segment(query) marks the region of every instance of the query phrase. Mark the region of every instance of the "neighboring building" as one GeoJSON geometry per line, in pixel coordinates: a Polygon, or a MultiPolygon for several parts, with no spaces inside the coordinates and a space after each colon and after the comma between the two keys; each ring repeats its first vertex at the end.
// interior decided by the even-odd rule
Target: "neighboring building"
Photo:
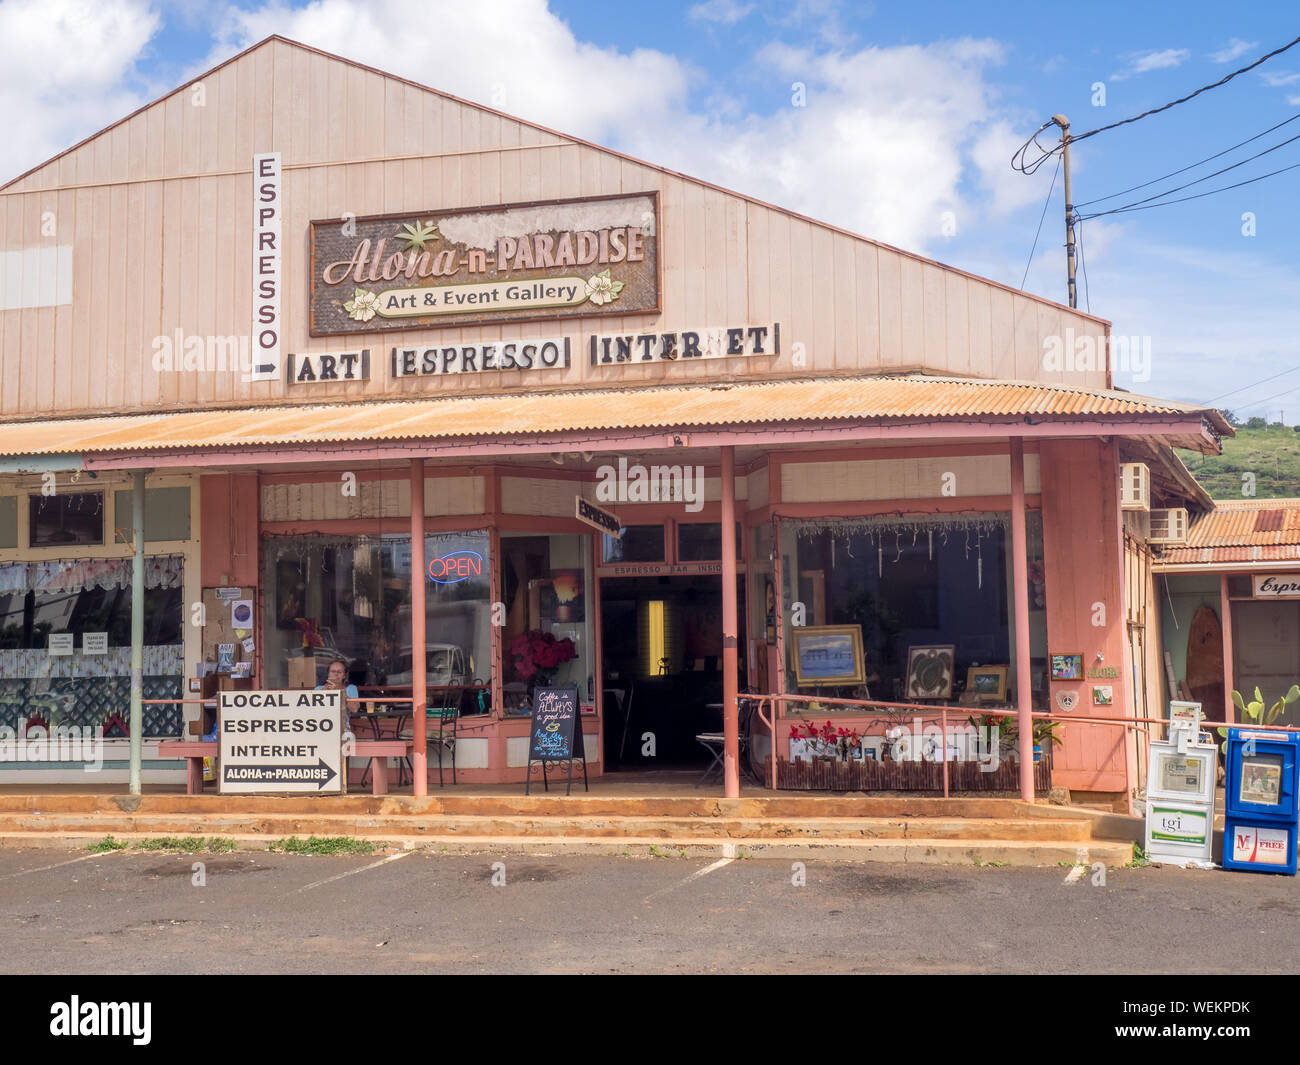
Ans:
{"type": "MultiPolygon", "coordinates": [[[[456,763],[461,780],[522,780],[528,725],[514,710],[530,680],[511,660],[531,630],[572,638],[578,657],[554,666],[554,680],[580,686],[592,773],[641,758],[643,733],[656,733],[660,761],[685,759],[720,688],[722,574],[738,573],[742,689],[793,692],[792,624],[859,626],[871,697],[906,701],[910,651],[951,646],[934,682],[957,697],[971,666],[1006,665],[1013,704],[1027,676],[1036,708],[1069,705],[1094,718],[1132,715],[1156,646],[1151,548],[1121,505],[1121,464],[1145,466],[1152,500],[1202,498],[1169,448],[1215,452],[1229,428],[1216,411],[1113,390],[1106,321],[292,42],[273,37],[1,188],[0,386],[0,725],[47,708],[68,723],[100,724],[125,712],[128,671],[130,485],[134,470],[148,469],[145,697],[179,697],[187,679],[218,667],[246,669],[257,686],[299,684],[335,650],[349,658],[358,683],[395,683],[412,675],[411,498],[423,494],[430,682],[465,689],[456,763]],[[618,515],[623,537],[605,536],[574,516],[577,496],[618,515]],[[739,531],[735,566],[722,558],[723,498],[732,495],[739,531]],[[1082,679],[1053,680],[1048,654],[1080,655],[1082,679]],[[50,633],[72,633],[73,653],[51,656],[50,633]],[[86,633],[107,632],[107,652],[86,651],[86,633]],[[1011,550],[1018,518],[1025,521],[1025,553],[1011,550]],[[1108,701],[1089,690],[1099,676],[1114,688],[1108,701]],[[247,626],[231,610],[253,600],[247,626]]],[[[1136,746],[1119,727],[1068,725],[1052,771],[1055,784],[1125,800],[1136,786],[1136,746]]],[[[199,707],[148,707],[145,758],[152,779],[180,779],[179,766],[150,760],[156,738],[179,735],[199,707]]]]}
{"type": "MultiPolygon", "coordinates": [[[[1231,690],[1240,690],[1249,702],[1258,687],[1269,706],[1300,680],[1300,499],[1244,499],[1219,502],[1192,513],[1185,538],[1156,547],[1153,570],[1162,585],[1160,592],[1163,646],[1174,681],[1174,693],[1163,669],[1155,674],[1171,699],[1188,695],[1205,703],[1206,718],[1232,719],[1231,690]]],[[[1300,727],[1300,703],[1289,705],[1275,724],[1300,727]]]]}

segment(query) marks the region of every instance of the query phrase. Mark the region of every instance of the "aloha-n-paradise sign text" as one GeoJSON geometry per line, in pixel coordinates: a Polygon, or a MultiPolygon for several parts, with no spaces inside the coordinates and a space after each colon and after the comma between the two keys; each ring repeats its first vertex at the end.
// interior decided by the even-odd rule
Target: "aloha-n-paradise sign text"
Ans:
{"type": "Polygon", "coordinates": [[[657,312],[659,308],[658,203],[655,192],[486,208],[311,222],[311,334],[326,335],[576,316],[657,312]]]}

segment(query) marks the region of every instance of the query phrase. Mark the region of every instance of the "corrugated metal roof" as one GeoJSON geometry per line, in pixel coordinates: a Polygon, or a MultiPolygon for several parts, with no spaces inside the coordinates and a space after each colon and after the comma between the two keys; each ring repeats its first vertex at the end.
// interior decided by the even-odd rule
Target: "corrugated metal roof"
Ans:
{"type": "Polygon", "coordinates": [[[1189,526],[1187,547],[1237,547],[1259,545],[1300,544],[1300,499],[1252,499],[1219,501],[1213,510],[1197,516],[1189,526]]]}
{"type": "Polygon", "coordinates": [[[1023,382],[983,381],[913,375],[889,377],[843,378],[499,395],[458,396],[327,405],[296,405],[40,421],[0,424],[0,455],[31,455],[415,439],[435,439],[566,432],[891,419],[978,419],[986,417],[1138,418],[1201,413],[1221,432],[1230,431],[1217,413],[1191,405],[1112,391],[1095,391],[1023,382]]]}
{"type": "Polygon", "coordinates": [[[1158,562],[1162,565],[1207,564],[1300,561],[1300,545],[1284,544],[1280,545],[1258,545],[1247,547],[1223,547],[1211,548],[1165,547],[1158,557],[1158,562]]]}
{"type": "Polygon", "coordinates": [[[1158,561],[1163,564],[1199,564],[1300,561],[1300,499],[1251,499],[1218,501],[1214,509],[1194,517],[1189,525],[1187,545],[1165,547],[1158,552],[1158,561]]]}

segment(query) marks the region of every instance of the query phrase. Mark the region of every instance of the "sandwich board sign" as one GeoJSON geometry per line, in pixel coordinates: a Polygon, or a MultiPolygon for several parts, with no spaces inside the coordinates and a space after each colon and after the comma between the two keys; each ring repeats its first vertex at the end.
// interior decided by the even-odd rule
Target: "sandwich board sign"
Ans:
{"type": "Polygon", "coordinates": [[[342,742],[343,703],[341,691],[277,690],[227,691],[219,693],[218,738],[221,794],[289,793],[294,794],[341,794],[344,790],[342,742]]]}
{"type": "Polygon", "coordinates": [[[547,765],[552,762],[568,762],[568,785],[566,795],[570,794],[573,780],[573,761],[576,756],[582,760],[584,788],[588,791],[585,750],[580,721],[580,710],[577,685],[555,687],[536,687],[533,691],[533,702],[530,725],[528,762],[526,772],[525,795],[530,793],[532,762],[538,762],[542,765],[544,787],[548,792],[547,765]]]}

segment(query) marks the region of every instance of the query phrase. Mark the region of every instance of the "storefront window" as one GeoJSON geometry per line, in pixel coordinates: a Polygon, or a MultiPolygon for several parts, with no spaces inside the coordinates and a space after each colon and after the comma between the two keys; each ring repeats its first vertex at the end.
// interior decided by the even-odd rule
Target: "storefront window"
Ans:
{"type": "MultiPolygon", "coordinates": [[[[130,695],[130,659],[132,559],[65,560],[0,566],[0,725],[12,727],[35,723],[104,728],[106,737],[125,736],[130,695]],[[71,636],[69,654],[50,654],[50,634],[71,636]]],[[[180,697],[183,671],[183,559],[179,556],[152,556],[145,559],[144,664],[143,686],[145,699],[180,697]]],[[[144,706],[144,734],[151,737],[179,736],[182,717],[180,705],[144,706]]]]}
{"type": "MultiPolygon", "coordinates": [[[[350,680],[358,685],[406,685],[412,681],[411,568],[410,536],[400,535],[364,536],[267,537],[265,545],[264,648],[263,665],[270,685],[311,682],[312,669],[301,666],[302,659],[314,660],[317,683],[321,681],[329,659],[338,656],[348,660],[350,680]]],[[[462,533],[425,535],[426,657],[429,686],[468,684],[490,673],[489,535],[485,530],[462,533]]]]}
{"type": "Polygon", "coordinates": [[[49,496],[33,494],[29,496],[29,526],[30,546],[35,547],[100,544],[104,542],[103,527],[103,492],[84,493],[59,493],[49,496]]]}
{"type": "Polygon", "coordinates": [[[593,633],[591,622],[592,589],[589,562],[590,543],[587,535],[571,534],[536,535],[504,533],[501,539],[501,585],[505,614],[503,634],[504,681],[507,710],[521,710],[528,691],[539,685],[578,685],[582,699],[591,699],[594,682],[593,633]]]}
{"type": "MultiPolygon", "coordinates": [[[[144,518],[146,541],[169,541],[188,540],[190,536],[190,488],[186,486],[176,486],[146,489],[144,518]]],[[[133,490],[119,490],[114,493],[115,522],[119,531],[115,542],[124,543],[133,519],[133,490]]]]}
{"type": "Polygon", "coordinates": [[[7,548],[16,548],[18,544],[18,496],[2,496],[0,500],[0,549],[7,548]]]}
{"type": "MultiPolygon", "coordinates": [[[[788,537],[782,524],[787,657],[797,652],[790,638],[795,620],[807,626],[856,626],[861,629],[867,690],[871,698],[908,702],[926,699],[957,701],[963,694],[970,666],[1006,664],[1011,672],[1011,576],[1008,564],[1010,532],[1007,515],[985,514],[932,518],[869,518],[793,523],[788,537]],[[940,663],[919,677],[918,667],[931,658],[940,663]]],[[[787,690],[797,690],[792,658],[787,669],[787,690]]]]}
{"type": "Polygon", "coordinates": [[[602,558],[605,563],[632,562],[656,562],[665,560],[665,530],[663,524],[624,526],[621,539],[606,534],[602,536],[602,558]]]}
{"type": "MultiPolygon", "coordinates": [[[[715,561],[722,558],[721,537],[722,527],[720,523],[681,523],[677,525],[677,561],[715,561]]],[[[736,523],[736,536],[735,555],[738,560],[742,557],[742,531],[740,523],[736,523]]]]}

